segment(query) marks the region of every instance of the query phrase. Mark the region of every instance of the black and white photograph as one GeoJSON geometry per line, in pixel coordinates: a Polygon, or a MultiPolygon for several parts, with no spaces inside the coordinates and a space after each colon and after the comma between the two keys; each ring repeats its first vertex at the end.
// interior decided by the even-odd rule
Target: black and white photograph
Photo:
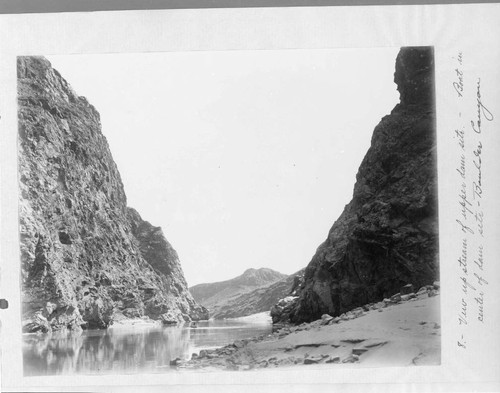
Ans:
{"type": "Polygon", "coordinates": [[[197,372],[223,370],[256,372],[265,368],[416,366],[441,364],[441,341],[434,48],[410,47],[303,50],[214,51],[45,56],[18,56],[18,163],[23,362],[23,376],[197,372]]]}
{"type": "Polygon", "coordinates": [[[422,392],[499,391],[498,367],[500,311],[499,280],[500,231],[499,134],[500,3],[344,6],[268,4],[262,7],[244,0],[239,6],[193,0],[154,10],[150,1],[133,10],[66,10],[0,15],[0,69],[0,390],[12,392],[241,392],[422,392]]]}

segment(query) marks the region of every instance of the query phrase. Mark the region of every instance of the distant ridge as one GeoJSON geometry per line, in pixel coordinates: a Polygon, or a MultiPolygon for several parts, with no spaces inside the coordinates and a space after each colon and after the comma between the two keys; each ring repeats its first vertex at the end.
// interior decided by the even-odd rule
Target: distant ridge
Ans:
{"type": "Polygon", "coordinates": [[[264,286],[230,299],[223,304],[219,304],[216,310],[210,316],[216,319],[233,318],[242,317],[263,312],[268,311],[281,299],[291,295],[294,296],[301,284],[303,279],[305,268],[297,272],[267,286],[264,286]]]}
{"type": "Polygon", "coordinates": [[[265,288],[288,277],[288,276],[268,268],[250,269],[245,270],[243,274],[232,279],[213,283],[205,283],[192,286],[189,290],[196,301],[209,309],[210,317],[217,317],[219,309],[224,307],[229,303],[243,294],[251,292],[259,288],[265,288]]]}

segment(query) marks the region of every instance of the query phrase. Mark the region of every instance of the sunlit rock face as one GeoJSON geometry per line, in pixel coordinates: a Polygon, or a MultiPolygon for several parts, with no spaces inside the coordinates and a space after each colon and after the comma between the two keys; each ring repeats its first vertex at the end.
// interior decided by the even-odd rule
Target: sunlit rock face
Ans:
{"type": "Polygon", "coordinates": [[[207,310],[196,303],[189,293],[176,252],[166,240],[161,230],[142,220],[135,210],[127,208],[127,201],[120,175],[101,129],[99,113],[84,97],[79,97],[46,59],[39,57],[19,57],[18,62],[19,172],[20,198],[19,202],[23,312],[23,328],[26,332],[89,328],[106,328],[115,318],[148,317],[171,323],[208,318],[207,310]]]}
{"type": "Polygon", "coordinates": [[[438,279],[438,239],[437,184],[434,85],[434,59],[432,47],[402,48],[396,60],[395,82],[400,93],[400,102],[375,128],[370,147],[359,168],[351,201],[329,231],[327,239],[319,247],[306,269],[304,281],[299,291],[299,297],[286,318],[296,323],[318,319],[323,314],[338,315],[349,310],[394,294],[404,285],[410,283],[417,288],[438,279]]]}

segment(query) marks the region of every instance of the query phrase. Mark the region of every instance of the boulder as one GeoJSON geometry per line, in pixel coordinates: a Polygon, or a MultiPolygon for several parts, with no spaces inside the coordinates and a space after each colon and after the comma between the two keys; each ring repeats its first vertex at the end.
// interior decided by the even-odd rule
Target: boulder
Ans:
{"type": "Polygon", "coordinates": [[[392,303],[398,303],[402,301],[401,295],[398,293],[394,295],[390,297],[390,299],[392,303]]]}
{"type": "Polygon", "coordinates": [[[273,323],[277,323],[281,321],[288,322],[290,313],[295,305],[297,301],[298,297],[296,296],[289,296],[282,299],[275,305],[271,308],[270,313],[273,323]]]}
{"type": "Polygon", "coordinates": [[[408,293],[410,294],[401,295],[401,300],[403,301],[407,301],[416,297],[416,294],[414,293],[408,293]]]}
{"type": "Polygon", "coordinates": [[[237,342],[236,340],[233,344],[235,348],[241,348],[245,346],[243,345],[245,345],[243,341],[239,340],[237,342]]]}
{"type": "Polygon", "coordinates": [[[359,361],[359,357],[358,355],[352,354],[343,360],[342,363],[355,363],[359,361]]]}
{"type": "Polygon", "coordinates": [[[175,367],[180,365],[182,363],[182,359],[178,357],[179,358],[176,358],[170,361],[170,366],[175,366],[175,367]]]}
{"type": "Polygon", "coordinates": [[[334,318],[331,316],[327,314],[323,314],[321,318],[322,322],[321,323],[322,325],[326,325],[330,323],[334,318]]]}
{"type": "Polygon", "coordinates": [[[438,291],[437,291],[433,289],[429,291],[428,292],[428,297],[433,297],[438,295],[438,291]]]}
{"type": "Polygon", "coordinates": [[[264,360],[262,361],[257,364],[259,366],[257,367],[266,368],[269,366],[269,362],[266,360],[264,360]]]}
{"type": "Polygon", "coordinates": [[[427,294],[428,289],[427,286],[422,286],[424,287],[421,287],[417,293],[417,295],[427,294]]]}
{"type": "Polygon", "coordinates": [[[313,364],[317,364],[319,363],[324,359],[320,356],[313,356],[315,357],[310,357],[304,358],[304,362],[302,362],[306,365],[313,364]]]}
{"type": "Polygon", "coordinates": [[[378,302],[373,305],[373,309],[376,310],[386,307],[387,304],[384,302],[378,302]]]}

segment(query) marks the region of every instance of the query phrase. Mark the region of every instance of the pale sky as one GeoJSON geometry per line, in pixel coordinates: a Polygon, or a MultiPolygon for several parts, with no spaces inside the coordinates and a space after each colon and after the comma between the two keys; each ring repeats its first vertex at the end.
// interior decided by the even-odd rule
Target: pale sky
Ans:
{"type": "Polygon", "coordinates": [[[268,267],[289,275],[306,266],[351,197],[357,170],[369,146],[374,127],[393,109],[400,98],[393,80],[395,61],[399,48],[360,49],[184,52],[125,54],[46,56],[79,95],[86,96],[101,114],[102,129],[122,177],[129,206],[134,207],[152,225],[161,226],[166,237],[177,251],[189,286],[233,278],[249,268],[268,267]]]}

